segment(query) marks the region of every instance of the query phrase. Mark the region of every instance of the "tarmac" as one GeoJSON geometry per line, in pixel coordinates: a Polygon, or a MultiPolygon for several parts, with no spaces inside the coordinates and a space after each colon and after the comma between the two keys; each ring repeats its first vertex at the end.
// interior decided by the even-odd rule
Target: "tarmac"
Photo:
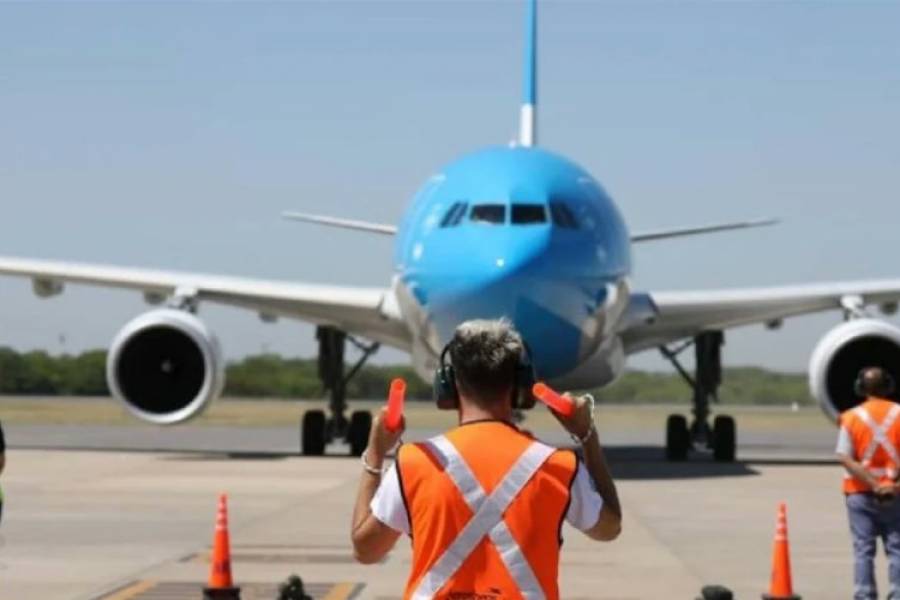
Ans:
{"type": "MultiPolygon", "coordinates": [[[[353,563],[349,542],[349,521],[360,471],[358,460],[336,455],[316,459],[293,456],[297,443],[296,427],[190,426],[163,429],[143,426],[14,424],[7,425],[8,467],[2,479],[6,500],[0,534],[0,600],[168,600],[201,598],[218,493],[229,493],[233,571],[245,600],[273,599],[277,584],[294,572],[303,578],[315,599],[399,599],[409,570],[409,542],[404,538],[381,565],[364,566],[353,563]]],[[[840,483],[842,473],[831,457],[835,432],[823,419],[821,429],[797,431],[775,427],[741,434],[737,463],[724,465],[704,456],[676,465],[662,460],[661,433],[654,427],[602,433],[619,487],[625,516],[622,536],[612,543],[596,543],[566,528],[560,578],[563,599],[694,599],[703,585],[717,583],[731,588],[738,598],[759,598],[768,586],[776,503],[787,501],[795,592],[810,600],[851,598],[851,550],[840,483]]],[[[886,591],[884,559],[878,560],[881,589],[886,591]]],[[[406,439],[422,439],[431,432],[413,430],[406,439]]],[[[548,431],[550,442],[563,439],[548,431]]]]}

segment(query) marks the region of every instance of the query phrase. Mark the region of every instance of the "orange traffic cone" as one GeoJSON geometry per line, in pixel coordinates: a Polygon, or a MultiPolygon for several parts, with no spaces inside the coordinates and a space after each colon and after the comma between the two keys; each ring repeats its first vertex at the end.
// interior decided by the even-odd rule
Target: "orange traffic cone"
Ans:
{"type": "Polygon", "coordinates": [[[786,508],[785,503],[779,503],[774,541],[772,574],[769,592],[762,595],[763,600],[801,600],[801,598],[793,593],[787,529],[786,508]]]}
{"type": "Polygon", "coordinates": [[[209,578],[207,587],[204,588],[204,600],[240,600],[240,588],[233,586],[231,567],[227,512],[227,498],[226,494],[221,494],[219,500],[214,535],[209,578]]]}

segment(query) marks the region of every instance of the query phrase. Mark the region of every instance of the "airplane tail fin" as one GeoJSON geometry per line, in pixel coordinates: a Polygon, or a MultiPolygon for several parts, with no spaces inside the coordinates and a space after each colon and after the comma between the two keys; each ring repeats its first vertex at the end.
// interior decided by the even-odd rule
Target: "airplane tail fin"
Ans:
{"type": "Polygon", "coordinates": [[[526,29],[524,63],[523,102],[520,111],[519,135],[518,144],[524,147],[530,147],[536,145],[537,141],[537,38],[537,0],[527,0],[526,29]]]}

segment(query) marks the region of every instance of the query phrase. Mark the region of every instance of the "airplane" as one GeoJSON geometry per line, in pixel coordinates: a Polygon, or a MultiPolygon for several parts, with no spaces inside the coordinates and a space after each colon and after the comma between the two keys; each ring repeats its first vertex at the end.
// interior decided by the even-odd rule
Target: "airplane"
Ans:
{"type": "Polygon", "coordinates": [[[417,192],[398,226],[288,211],[285,218],[394,237],[393,279],[383,288],[332,286],[0,256],[0,274],[30,278],[37,297],[60,295],[68,283],[137,290],[153,308],[126,324],[114,339],[108,352],[107,377],[111,392],[139,418],[154,424],[176,424],[197,415],[220,394],[224,384],[223,360],[215,335],[196,313],[200,303],[219,303],[257,312],[265,322],[288,317],[317,325],[320,377],[329,395],[328,411],[308,410],[302,418],[300,447],[304,455],[322,455],[329,443],[344,439],[355,456],[363,452],[372,420],[367,411],[355,411],[347,418],[346,383],[381,344],[407,351],[418,374],[430,379],[441,350],[459,323],[472,318],[509,318],[530,345],[538,377],[563,390],[607,386],[624,372],[628,356],[657,348],[685,378],[692,390],[692,423],[682,414],[667,417],[665,456],[684,461],[692,450],[710,451],[717,461],[735,460],[736,426],[732,417],[718,414],[710,424],[710,406],[721,382],[721,346],[727,329],[756,323],[776,330],[787,317],[831,310],[841,310],[844,318],[817,343],[809,365],[810,390],[830,420],[859,402],[852,389],[861,367],[874,364],[900,375],[900,329],[872,315],[871,306],[893,315],[900,300],[900,279],[755,288],[684,291],[645,291],[633,289],[631,255],[633,244],[769,225],[771,219],[631,233],[612,199],[597,180],[569,158],[537,145],[537,0],[528,0],[526,7],[524,90],[515,142],[478,150],[440,168],[417,192]],[[363,352],[358,362],[347,372],[344,357],[348,340],[363,352]],[[692,346],[697,360],[693,376],[680,363],[679,354],[692,346]]]}

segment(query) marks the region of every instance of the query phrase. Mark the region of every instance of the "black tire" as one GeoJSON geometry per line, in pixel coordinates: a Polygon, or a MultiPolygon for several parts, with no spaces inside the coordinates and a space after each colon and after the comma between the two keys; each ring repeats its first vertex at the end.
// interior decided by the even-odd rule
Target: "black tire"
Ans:
{"type": "Polygon", "coordinates": [[[667,420],[666,429],[666,458],[671,461],[682,461],[686,459],[691,445],[689,431],[686,417],[682,415],[670,415],[667,420]]]}
{"type": "Polygon", "coordinates": [[[351,416],[346,439],[350,447],[350,454],[353,456],[361,456],[367,445],[372,423],[372,414],[368,411],[354,411],[351,416]]]}
{"type": "Polygon", "coordinates": [[[721,462],[734,462],[736,454],[736,424],[734,418],[730,416],[721,415],[715,417],[713,427],[712,437],[713,445],[713,455],[715,460],[721,462]]]}
{"type": "Polygon", "coordinates": [[[303,415],[302,426],[301,447],[303,456],[320,456],[324,455],[326,443],[326,419],[324,411],[320,410],[309,410],[303,415]]]}

